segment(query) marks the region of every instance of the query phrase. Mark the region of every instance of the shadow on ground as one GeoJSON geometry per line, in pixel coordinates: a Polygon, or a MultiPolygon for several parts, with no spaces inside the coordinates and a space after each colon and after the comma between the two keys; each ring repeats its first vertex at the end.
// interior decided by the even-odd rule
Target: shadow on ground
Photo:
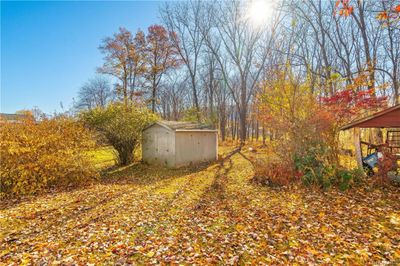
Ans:
{"type": "Polygon", "coordinates": [[[159,166],[150,165],[140,162],[136,162],[130,165],[122,167],[114,167],[107,170],[102,173],[101,177],[100,182],[104,184],[125,184],[148,185],[161,180],[166,180],[196,173],[200,172],[216,164],[218,162],[212,162],[204,163],[194,166],[190,166],[173,169],[168,168],[159,166]]]}

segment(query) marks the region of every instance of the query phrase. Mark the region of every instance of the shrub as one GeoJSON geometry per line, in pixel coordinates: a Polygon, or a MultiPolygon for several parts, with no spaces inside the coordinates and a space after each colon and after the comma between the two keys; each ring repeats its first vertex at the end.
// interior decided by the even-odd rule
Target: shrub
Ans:
{"type": "Polygon", "coordinates": [[[140,143],[142,131],[148,125],[157,120],[157,116],[144,107],[139,107],[131,105],[126,106],[120,103],[113,103],[104,108],[96,108],[82,113],[81,117],[85,124],[101,133],[107,141],[118,153],[118,161],[120,165],[127,165],[133,161],[134,151],[139,145],[140,143]]]}
{"type": "MultiPolygon", "coordinates": [[[[268,79],[263,85],[256,98],[256,104],[258,108],[258,119],[269,126],[280,145],[275,147],[275,153],[282,158],[292,158],[296,174],[300,175],[305,185],[316,185],[327,188],[334,184],[342,184],[342,188],[349,187],[352,173],[338,172],[339,162],[339,134],[341,125],[353,119],[358,114],[372,108],[379,108],[386,105],[386,97],[376,97],[374,90],[360,91],[354,89],[360,86],[367,86],[365,78],[360,76],[357,80],[363,84],[356,84],[340,89],[329,97],[323,97],[319,99],[314,94],[315,84],[309,79],[299,79],[291,70],[290,66],[286,66],[284,71],[278,69],[270,73],[268,79]],[[280,151],[281,147],[285,147],[284,152],[280,151]]],[[[382,165],[381,173],[386,174],[392,163],[387,162],[387,166],[382,165]]]]}
{"type": "Polygon", "coordinates": [[[350,170],[339,168],[338,166],[332,158],[332,148],[323,142],[311,142],[306,146],[307,148],[300,153],[296,153],[295,158],[295,167],[297,172],[305,185],[315,185],[327,190],[330,186],[337,186],[340,190],[345,191],[357,183],[360,183],[363,179],[364,173],[363,169],[357,169],[357,168],[350,170]]]}
{"type": "Polygon", "coordinates": [[[383,153],[383,158],[379,160],[377,165],[378,169],[375,182],[379,184],[389,183],[390,179],[389,174],[389,172],[394,171],[396,171],[397,165],[397,161],[396,156],[391,153],[387,148],[383,148],[381,152],[383,153]]]}
{"type": "Polygon", "coordinates": [[[300,173],[302,180],[305,185],[317,185],[323,187],[324,189],[329,188],[332,184],[332,179],[335,174],[335,168],[329,159],[330,155],[330,148],[322,142],[321,143],[313,142],[309,142],[308,145],[303,145],[302,150],[295,153],[294,158],[295,169],[300,173]]]}
{"type": "Polygon", "coordinates": [[[286,161],[282,160],[275,160],[257,159],[253,164],[255,173],[253,179],[253,181],[259,184],[273,186],[286,186],[295,181],[296,177],[294,173],[292,165],[286,161]]]}
{"type": "Polygon", "coordinates": [[[97,173],[87,157],[85,152],[94,147],[94,143],[91,139],[90,133],[83,125],[65,117],[59,117],[52,119],[46,119],[37,123],[32,120],[27,120],[21,123],[3,123],[1,126],[0,137],[1,141],[0,148],[1,164],[0,173],[0,194],[19,195],[33,194],[54,185],[63,186],[72,184],[96,177],[97,173]]]}
{"type": "Polygon", "coordinates": [[[336,178],[337,184],[340,190],[343,191],[347,190],[353,186],[355,184],[359,183],[363,180],[364,174],[364,173],[363,169],[360,169],[356,168],[351,170],[343,169],[339,169],[336,174],[336,178]]]}
{"type": "Polygon", "coordinates": [[[196,108],[192,107],[193,108],[189,108],[184,111],[183,114],[182,120],[184,121],[191,122],[198,122],[199,113],[198,112],[196,108]]]}

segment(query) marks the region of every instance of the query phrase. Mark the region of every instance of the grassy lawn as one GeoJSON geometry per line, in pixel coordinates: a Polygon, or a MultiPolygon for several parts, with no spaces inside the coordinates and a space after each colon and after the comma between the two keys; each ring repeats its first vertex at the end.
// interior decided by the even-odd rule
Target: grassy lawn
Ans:
{"type": "MultiPolygon", "coordinates": [[[[398,188],[372,190],[367,192],[362,190],[353,190],[343,193],[333,190],[329,192],[310,191],[302,188],[276,189],[255,185],[249,182],[253,174],[252,166],[246,158],[251,155],[246,151],[226,157],[233,148],[221,147],[221,154],[226,160],[210,165],[172,170],[137,164],[111,172],[98,184],[83,189],[41,196],[33,200],[12,205],[0,210],[0,264],[9,265],[58,263],[83,265],[89,263],[122,264],[126,263],[151,264],[243,264],[337,264],[360,265],[390,262],[400,264],[400,205],[398,188]]],[[[111,158],[105,150],[103,155],[98,155],[99,161],[111,158]]]]}
{"type": "Polygon", "coordinates": [[[111,147],[102,147],[98,149],[93,151],[88,152],[88,154],[92,159],[97,168],[102,169],[115,165],[116,155],[114,149],[111,147]]]}

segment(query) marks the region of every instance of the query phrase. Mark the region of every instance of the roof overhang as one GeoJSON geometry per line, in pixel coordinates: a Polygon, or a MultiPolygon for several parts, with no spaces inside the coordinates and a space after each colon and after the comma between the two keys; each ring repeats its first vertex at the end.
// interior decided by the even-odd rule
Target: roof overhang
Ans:
{"type": "Polygon", "coordinates": [[[142,131],[144,131],[156,125],[158,125],[170,131],[175,132],[218,132],[218,130],[206,128],[190,129],[181,128],[175,129],[170,127],[166,124],[161,121],[156,121],[143,129],[142,131]]]}
{"type": "Polygon", "coordinates": [[[356,120],[351,123],[340,128],[341,130],[345,130],[353,128],[400,128],[400,104],[395,106],[391,107],[361,119],[356,120]]]}
{"type": "Polygon", "coordinates": [[[219,130],[205,129],[176,129],[175,132],[201,132],[199,133],[204,132],[212,132],[217,133],[218,131],[219,130]]]}
{"type": "Polygon", "coordinates": [[[160,122],[157,121],[153,123],[143,129],[142,131],[144,131],[154,126],[154,125],[158,125],[165,128],[166,129],[171,131],[175,131],[171,129],[171,128],[160,122]]]}

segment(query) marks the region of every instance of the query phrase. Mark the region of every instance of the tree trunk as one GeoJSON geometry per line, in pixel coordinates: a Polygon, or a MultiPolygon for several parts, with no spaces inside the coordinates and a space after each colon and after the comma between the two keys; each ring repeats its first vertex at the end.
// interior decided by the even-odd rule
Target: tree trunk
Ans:
{"type": "Polygon", "coordinates": [[[193,97],[194,105],[196,110],[196,114],[197,120],[199,123],[201,122],[200,111],[199,103],[197,93],[196,86],[196,82],[195,77],[192,77],[192,83],[193,97]]]}
{"type": "Polygon", "coordinates": [[[222,142],[224,142],[226,137],[226,121],[227,123],[225,107],[223,105],[220,109],[220,120],[219,118],[220,124],[219,122],[220,126],[221,138],[222,142]]]}
{"type": "Polygon", "coordinates": [[[118,159],[119,165],[125,166],[133,162],[134,157],[133,153],[134,149],[134,146],[126,147],[128,146],[121,146],[115,147],[114,145],[114,147],[117,151],[118,155],[118,159]]]}
{"type": "Polygon", "coordinates": [[[226,138],[226,130],[225,119],[222,119],[220,123],[221,138],[222,142],[224,142],[226,138]]]}
{"type": "Polygon", "coordinates": [[[235,140],[236,139],[237,125],[237,117],[234,111],[232,113],[232,140],[235,140]]]}
{"type": "Polygon", "coordinates": [[[256,140],[258,143],[259,137],[259,122],[257,118],[256,123],[256,140]]]}
{"type": "Polygon", "coordinates": [[[153,79],[152,90],[152,100],[151,98],[152,109],[151,109],[154,114],[156,110],[156,85],[155,78],[153,79]]]}
{"type": "Polygon", "coordinates": [[[266,144],[266,136],[265,127],[263,124],[262,131],[262,142],[265,147],[266,144]]]}
{"type": "Polygon", "coordinates": [[[362,159],[362,153],[360,139],[360,128],[354,128],[353,131],[353,135],[355,148],[355,152],[358,168],[363,168],[362,159]]]}
{"type": "Polygon", "coordinates": [[[247,126],[246,119],[246,112],[247,114],[245,107],[242,107],[242,109],[239,114],[240,131],[239,134],[240,132],[239,138],[240,136],[240,141],[241,145],[245,144],[246,138],[247,129],[246,126],[247,126]]]}

